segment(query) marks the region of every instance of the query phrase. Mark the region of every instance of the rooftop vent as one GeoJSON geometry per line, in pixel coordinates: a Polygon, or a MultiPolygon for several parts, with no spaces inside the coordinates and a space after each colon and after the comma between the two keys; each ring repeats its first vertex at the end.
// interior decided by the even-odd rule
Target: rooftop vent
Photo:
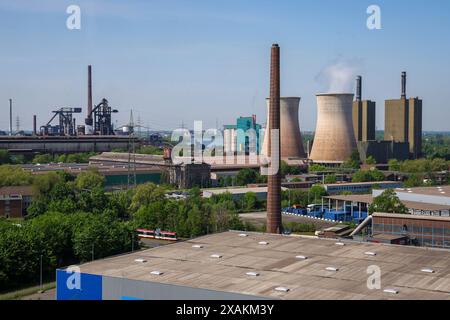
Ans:
{"type": "Polygon", "coordinates": [[[290,289],[286,287],[277,287],[273,290],[280,292],[288,292],[290,289]]]}
{"type": "Polygon", "coordinates": [[[195,244],[197,245],[192,245],[192,248],[203,248],[203,246],[201,245],[195,244]]]}
{"type": "Polygon", "coordinates": [[[133,260],[136,262],[143,263],[147,262],[148,261],[142,258],[138,258],[138,259],[133,260]]]}
{"type": "Polygon", "coordinates": [[[214,258],[222,258],[222,255],[217,254],[213,254],[209,257],[214,258]]]}
{"type": "Polygon", "coordinates": [[[328,271],[337,272],[339,269],[335,267],[327,267],[326,270],[328,271]]]}
{"type": "Polygon", "coordinates": [[[297,258],[296,259],[304,260],[308,259],[308,257],[303,255],[299,255],[295,257],[297,258]]]}
{"type": "Polygon", "coordinates": [[[424,268],[420,270],[423,272],[428,273],[432,273],[436,272],[432,269],[428,268],[424,268]]]}
{"type": "Polygon", "coordinates": [[[268,245],[269,243],[265,241],[261,241],[257,244],[262,245],[268,245]]]}
{"type": "Polygon", "coordinates": [[[152,275],[158,275],[158,276],[163,274],[163,272],[159,271],[155,271],[157,270],[151,272],[152,275]]]}
{"type": "Polygon", "coordinates": [[[250,276],[255,277],[259,276],[259,273],[255,272],[247,272],[246,275],[250,276]]]}
{"type": "Polygon", "coordinates": [[[377,253],[368,251],[364,253],[365,255],[372,256],[376,256],[376,254],[377,253]]]}
{"type": "Polygon", "coordinates": [[[400,292],[396,289],[389,288],[385,289],[382,291],[385,293],[393,294],[397,294],[400,292]]]}

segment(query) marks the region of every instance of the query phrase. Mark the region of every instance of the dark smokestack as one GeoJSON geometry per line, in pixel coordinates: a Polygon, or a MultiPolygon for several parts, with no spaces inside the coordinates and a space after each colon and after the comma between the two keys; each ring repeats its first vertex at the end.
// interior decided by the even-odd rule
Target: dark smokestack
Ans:
{"type": "Polygon", "coordinates": [[[12,107],[12,99],[9,99],[10,111],[9,127],[9,134],[11,137],[13,133],[12,130],[12,112],[13,114],[12,107]]]}
{"type": "Polygon", "coordinates": [[[356,83],[356,101],[361,101],[362,99],[362,78],[361,76],[357,76],[356,83]]]}
{"type": "Polygon", "coordinates": [[[37,116],[35,115],[33,115],[33,135],[36,136],[37,134],[37,116]]]}
{"type": "Polygon", "coordinates": [[[93,106],[92,99],[92,69],[91,65],[88,65],[88,98],[87,117],[85,123],[86,125],[91,126],[92,126],[93,122],[91,113],[92,113],[93,106]]]}
{"type": "Polygon", "coordinates": [[[402,90],[401,97],[402,99],[406,99],[406,72],[402,72],[402,90]]]}
{"type": "MultiPolygon", "coordinates": [[[[271,130],[280,130],[280,49],[278,45],[274,44],[271,49],[270,83],[270,95],[269,118],[269,135],[268,152],[273,167],[274,159],[278,159],[278,163],[281,163],[280,154],[280,137],[278,134],[278,147],[275,154],[272,154],[272,142],[271,130]]],[[[281,216],[281,178],[279,168],[274,168],[276,173],[269,173],[268,180],[267,209],[267,233],[281,233],[282,229],[281,216]]]]}

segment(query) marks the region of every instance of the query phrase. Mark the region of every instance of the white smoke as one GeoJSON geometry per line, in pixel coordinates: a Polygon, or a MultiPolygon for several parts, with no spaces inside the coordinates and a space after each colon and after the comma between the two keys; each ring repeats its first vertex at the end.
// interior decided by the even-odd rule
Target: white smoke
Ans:
{"type": "Polygon", "coordinates": [[[357,60],[358,59],[347,60],[340,58],[334,61],[328,65],[317,75],[316,80],[323,85],[326,93],[349,93],[353,92],[354,84],[355,79],[361,68],[361,61],[357,60]]]}

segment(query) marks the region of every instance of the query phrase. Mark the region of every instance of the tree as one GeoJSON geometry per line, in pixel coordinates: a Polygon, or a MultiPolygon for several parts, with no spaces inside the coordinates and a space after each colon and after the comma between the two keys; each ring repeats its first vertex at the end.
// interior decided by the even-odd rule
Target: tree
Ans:
{"type": "Polygon", "coordinates": [[[34,164],[38,164],[42,163],[46,164],[52,162],[53,160],[53,156],[50,154],[39,154],[35,156],[32,161],[34,164]]]}
{"type": "Polygon", "coordinates": [[[419,174],[412,173],[404,183],[404,186],[408,188],[417,187],[423,186],[423,176],[422,176],[419,174]]]}
{"type": "Polygon", "coordinates": [[[165,200],[165,189],[159,187],[153,183],[147,183],[137,186],[131,200],[130,210],[134,212],[142,206],[148,205],[153,202],[165,200]]]}
{"type": "Polygon", "coordinates": [[[7,186],[19,186],[30,185],[33,179],[33,177],[31,173],[22,169],[22,168],[18,166],[6,165],[2,165],[0,168],[0,187],[7,186]]]}
{"type": "Polygon", "coordinates": [[[332,174],[325,176],[324,183],[327,184],[333,184],[337,182],[337,178],[336,175],[332,174]]]}
{"type": "Polygon", "coordinates": [[[351,154],[350,156],[342,165],[343,168],[358,169],[360,168],[360,157],[359,153],[357,149],[354,149],[351,154]]]}
{"type": "Polygon", "coordinates": [[[246,168],[240,170],[237,175],[236,180],[237,185],[243,186],[248,184],[257,183],[258,174],[255,170],[246,168]]]}
{"type": "Polygon", "coordinates": [[[280,167],[280,172],[283,179],[286,175],[297,175],[301,173],[301,171],[299,167],[297,166],[290,166],[283,160],[281,160],[280,167]]]}
{"type": "Polygon", "coordinates": [[[309,166],[309,172],[314,172],[325,171],[327,168],[325,166],[316,164],[313,164],[309,166]]]}
{"type": "Polygon", "coordinates": [[[400,169],[400,164],[398,160],[396,159],[390,159],[388,162],[389,170],[394,171],[399,171],[400,169]]]}
{"type": "Polygon", "coordinates": [[[357,172],[352,175],[352,182],[368,182],[379,181],[383,181],[385,178],[384,174],[379,170],[377,169],[373,169],[369,170],[361,170],[357,172]]]}
{"type": "Polygon", "coordinates": [[[322,197],[327,195],[326,189],[323,186],[319,185],[315,185],[311,187],[309,192],[310,194],[310,200],[313,199],[315,203],[321,199],[322,197]]]}
{"type": "Polygon", "coordinates": [[[0,165],[5,164],[10,164],[11,162],[11,158],[9,153],[8,150],[2,149],[0,149],[0,165]]]}
{"type": "Polygon", "coordinates": [[[258,204],[259,202],[256,193],[252,192],[248,192],[243,196],[242,203],[243,203],[243,207],[242,209],[246,211],[254,210],[258,208],[258,204]]]}
{"type": "Polygon", "coordinates": [[[88,261],[92,259],[92,255],[96,259],[116,254],[130,250],[133,231],[131,225],[120,222],[105,214],[101,215],[87,215],[83,222],[75,228],[73,238],[73,249],[76,257],[82,261],[88,261]]]}
{"type": "Polygon", "coordinates": [[[379,196],[375,197],[372,203],[369,207],[369,213],[371,214],[375,212],[388,213],[394,213],[407,214],[408,210],[404,204],[400,200],[393,189],[385,189],[379,196]]]}
{"type": "Polygon", "coordinates": [[[369,165],[375,165],[376,163],[376,161],[374,157],[373,156],[369,156],[368,158],[367,156],[365,163],[369,165]]]}
{"type": "Polygon", "coordinates": [[[104,176],[100,175],[97,169],[91,169],[87,171],[85,171],[80,173],[75,180],[75,183],[78,189],[82,190],[83,189],[92,189],[96,187],[104,188],[105,180],[104,176]]]}

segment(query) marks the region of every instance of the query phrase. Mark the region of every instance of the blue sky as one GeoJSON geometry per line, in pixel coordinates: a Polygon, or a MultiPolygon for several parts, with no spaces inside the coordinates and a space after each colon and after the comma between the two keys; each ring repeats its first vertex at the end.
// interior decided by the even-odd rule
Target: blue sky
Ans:
{"type": "MultiPolygon", "coordinates": [[[[0,0],[0,106],[0,128],[8,128],[8,99],[12,97],[23,128],[31,128],[32,114],[37,114],[39,125],[49,120],[51,110],[61,106],[86,106],[86,71],[88,63],[93,65],[94,99],[97,103],[105,96],[120,112],[115,119],[120,126],[128,121],[131,108],[144,125],[156,129],[180,127],[181,122],[192,128],[194,120],[204,120],[204,127],[233,123],[236,117],[256,114],[260,123],[265,123],[265,98],[268,94],[270,45],[276,42],[281,46],[282,82],[282,96],[302,96],[300,108],[300,124],[302,131],[315,129],[316,114],[315,93],[328,91],[329,83],[321,74],[334,64],[344,64],[363,77],[364,98],[377,101],[377,128],[384,128],[384,99],[400,97],[400,73],[405,69],[408,73],[408,96],[420,96],[424,101],[424,130],[450,130],[450,2],[446,0],[387,0],[347,0],[285,1],[249,0],[181,0],[177,1],[61,0],[0,0]],[[366,28],[367,8],[372,3],[381,7],[382,30],[370,30],[366,28]],[[81,6],[81,30],[66,29],[67,8],[71,3],[81,6]]],[[[348,89],[353,91],[352,78],[348,89]]],[[[77,119],[80,124],[84,116],[77,119]]]]}

